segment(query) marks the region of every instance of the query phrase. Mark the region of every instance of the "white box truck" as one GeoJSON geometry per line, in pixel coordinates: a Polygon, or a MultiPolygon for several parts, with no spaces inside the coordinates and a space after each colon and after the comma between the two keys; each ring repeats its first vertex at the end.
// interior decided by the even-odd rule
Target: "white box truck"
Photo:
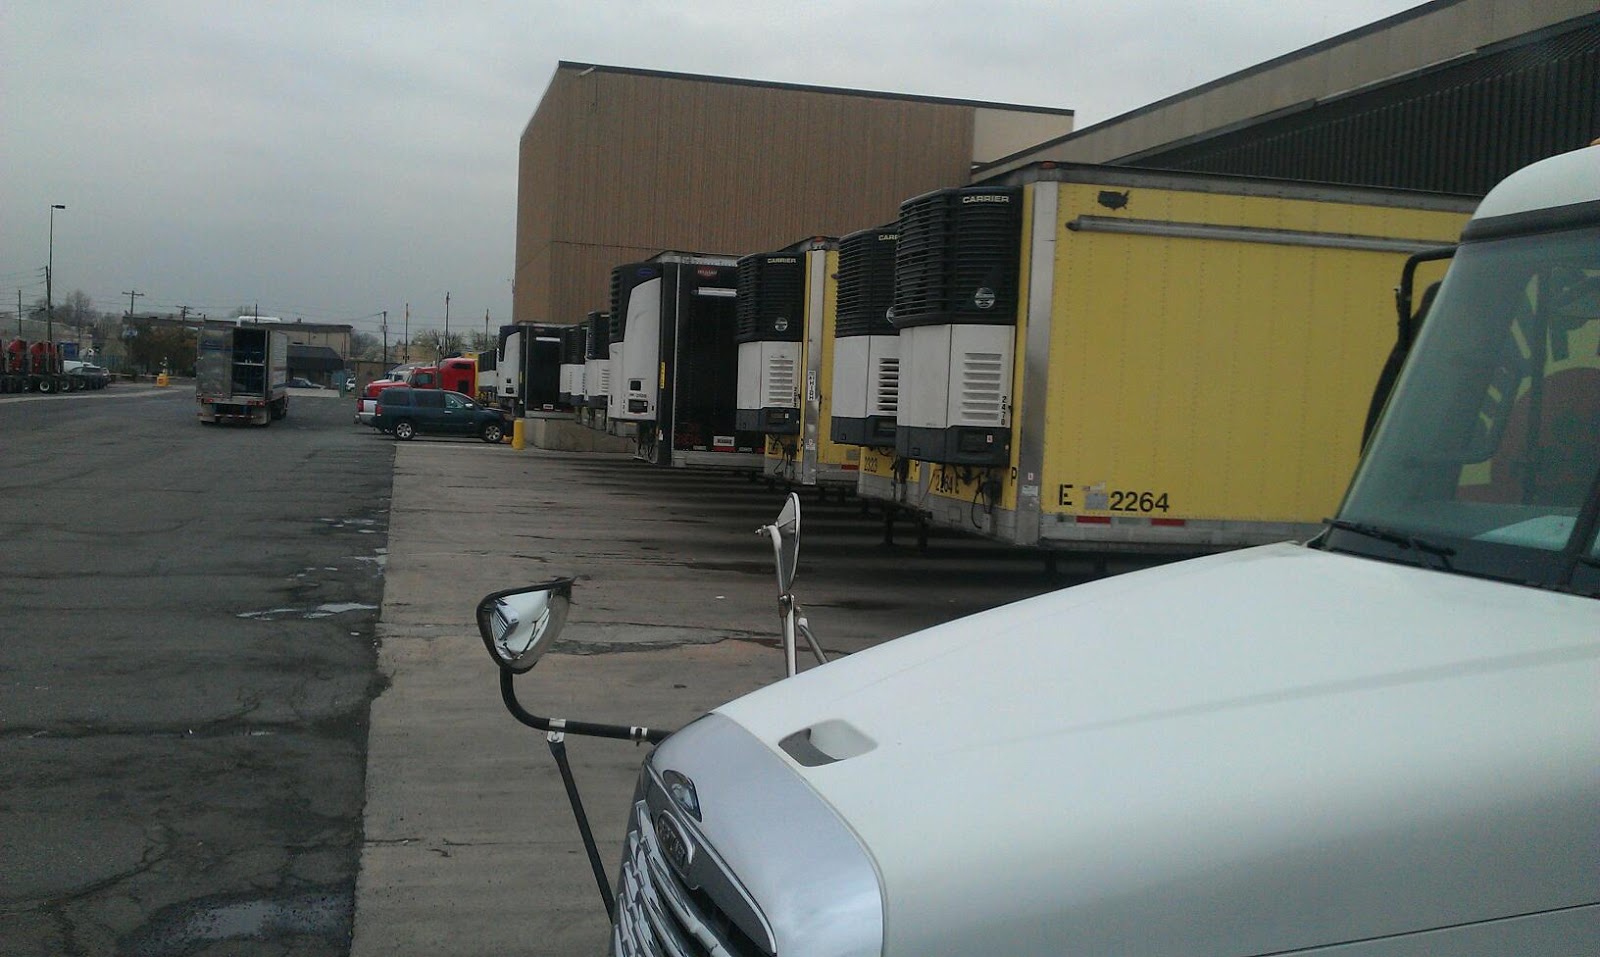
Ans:
{"type": "Polygon", "coordinates": [[[241,319],[236,321],[212,320],[204,322],[198,332],[196,368],[197,419],[202,423],[239,422],[264,426],[287,416],[288,406],[287,386],[289,337],[286,332],[259,324],[256,320],[241,319]]]}

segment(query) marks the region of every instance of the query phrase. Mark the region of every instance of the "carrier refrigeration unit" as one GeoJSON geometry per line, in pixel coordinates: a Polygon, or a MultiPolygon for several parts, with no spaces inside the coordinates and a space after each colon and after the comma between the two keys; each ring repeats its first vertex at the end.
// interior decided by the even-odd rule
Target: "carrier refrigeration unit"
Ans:
{"type": "Polygon", "coordinates": [[[860,492],[910,510],[931,525],[963,529],[1012,544],[1099,552],[1188,553],[1304,537],[1335,509],[1358,458],[1367,404],[1393,338],[1393,291],[1408,254],[1449,243],[1474,205],[1465,197],[1118,168],[1040,163],[1014,172],[984,188],[943,191],[905,203],[897,252],[895,320],[901,331],[902,386],[895,452],[899,458],[863,453],[860,492]]]}
{"type": "Polygon", "coordinates": [[[559,392],[561,400],[567,407],[575,409],[585,402],[584,382],[587,322],[581,322],[563,328],[560,335],[560,353],[559,392]]]}
{"type": "Polygon", "coordinates": [[[895,254],[899,225],[894,223],[852,233],[838,241],[837,300],[832,360],[830,438],[837,443],[893,450],[895,443],[900,381],[900,344],[897,331],[891,322],[895,275],[895,254]]]}
{"type": "Polygon", "coordinates": [[[636,457],[656,465],[716,467],[760,472],[762,435],[737,428],[736,257],[664,251],[645,263],[620,267],[613,277],[611,419],[636,428],[636,457]],[[622,315],[620,361],[618,357],[618,315],[622,315]]]}
{"type": "Polygon", "coordinates": [[[738,374],[736,423],[739,429],[774,436],[794,436],[800,434],[802,343],[806,327],[806,272],[802,254],[793,250],[745,256],[738,261],[736,302],[738,374]]]}
{"type": "Polygon", "coordinates": [[[1000,466],[1008,460],[1021,222],[1022,191],[1012,188],[962,188],[939,190],[908,200],[901,206],[896,249],[893,323],[900,331],[901,371],[895,450],[902,458],[974,466],[1000,466]]]}
{"type": "Polygon", "coordinates": [[[610,379],[609,343],[610,339],[610,313],[602,311],[590,311],[585,322],[587,329],[585,340],[583,384],[584,388],[583,402],[577,406],[578,421],[593,428],[604,428],[610,379]]]}
{"type": "Polygon", "coordinates": [[[738,313],[740,324],[739,410],[741,427],[765,433],[764,474],[787,485],[855,487],[859,449],[832,441],[829,418],[833,410],[831,391],[834,356],[833,332],[837,295],[838,247],[832,238],[813,238],[776,252],[747,257],[740,261],[738,313]]]}

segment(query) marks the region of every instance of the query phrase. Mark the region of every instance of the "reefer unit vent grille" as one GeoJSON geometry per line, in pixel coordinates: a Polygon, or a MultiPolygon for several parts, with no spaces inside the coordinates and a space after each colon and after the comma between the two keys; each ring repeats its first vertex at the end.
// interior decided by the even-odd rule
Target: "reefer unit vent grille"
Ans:
{"type": "Polygon", "coordinates": [[[588,314],[587,321],[588,330],[585,359],[609,359],[610,327],[610,313],[594,311],[588,314]]]}
{"type": "Polygon", "coordinates": [[[898,411],[900,366],[900,358],[884,356],[878,359],[877,367],[876,390],[874,395],[875,405],[869,409],[869,414],[893,418],[898,411]]]}
{"type": "Polygon", "coordinates": [[[887,316],[894,301],[896,243],[898,238],[897,225],[891,224],[880,228],[858,231],[840,239],[837,279],[836,338],[863,335],[895,335],[896,331],[887,316]]]}
{"type": "Polygon", "coordinates": [[[739,259],[737,268],[736,343],[763,341],[801,341],[803,333],[804,285],[804,257],[798,253],[753,255],[739,259]]]}
{"type": "Polygon", "coordinates": [[[661,275],[659,267],[644,263],[633,263],[617,266],[612,271],[610,297],[609,344],[625,340],[628,298],[635,286],[661,275]]]}
{"type": "Polygon", "coordinates": [[[578,323],[564,328],[561,333],[561,365],[573,365],[582,364],[586,358],[585,338],[588,326],[584,323],[578,323]]]}
{"type": "Polygon", "coordinates": [[[996,353],[968,352],[963,354],[960,372],[960,412],[962,421],[971,424],[1005,425],[1005,398],[1004,391],[1007,381],[1003,355],[996,353]]]}
{"type": "Polygon", "coordinates": [[[765,407],[792,407],[798,394],[797,383],[797,358],[790,355],[773,355],[768,358],[763,401],[765,407]]]}
{"type": "Polygon", "coordinates": [[[923,325],[968,324],[1008,325],[1017,321],[1022,191],[1014,188],[964,188],[941,190],[908,200],[901,206],[896,247],[893,324],[899,328],[923,325]]]}

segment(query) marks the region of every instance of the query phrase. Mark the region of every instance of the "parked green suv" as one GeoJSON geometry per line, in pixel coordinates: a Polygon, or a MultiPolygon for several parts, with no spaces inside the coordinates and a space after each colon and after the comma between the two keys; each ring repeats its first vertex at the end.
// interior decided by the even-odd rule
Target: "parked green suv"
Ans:
{"type": "Polygon", "coordinates": [[[500,410],[483,407],[463,394],[443,390],[406,387],[392,387],[380,391],[371,424],[381,431],[393,434],[399,440],[410,440],[418,434],[475,435],[490,443],[501,443],[506,430],[506,419],[500,410]]]}

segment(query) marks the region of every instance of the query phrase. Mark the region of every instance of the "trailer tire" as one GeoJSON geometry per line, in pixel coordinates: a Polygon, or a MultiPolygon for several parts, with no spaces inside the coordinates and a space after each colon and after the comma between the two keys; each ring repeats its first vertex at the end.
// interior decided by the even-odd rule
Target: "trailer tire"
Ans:
{"type": "Polygon", "coordinates": [[[504,432],[502,426],[496,423],[486,423],[482,429],[480,436],[484,442],[491,444],[499,444],[503,442],[504,438],[504,432]]]}
{"type": "Polygon", "coordinates": [[[287,414],[287,398],[272,402],[270,409],[270,420],[281,420],[286,418],[287,414]]]}
{"type": "Polygon", "coordinates": [[[408,420],[401,420],[396,422],[392,431],[395,438],[401,441],[409,441],[415,437],[416,431],[414,424],[408,420]]]}
{"type": "Polygon", "coordinates": [[[55,383],[50,377],[43,377],[38,380],[37,388],[38,392],[45,394],[51,393],[55,391],[55,383]]]}

